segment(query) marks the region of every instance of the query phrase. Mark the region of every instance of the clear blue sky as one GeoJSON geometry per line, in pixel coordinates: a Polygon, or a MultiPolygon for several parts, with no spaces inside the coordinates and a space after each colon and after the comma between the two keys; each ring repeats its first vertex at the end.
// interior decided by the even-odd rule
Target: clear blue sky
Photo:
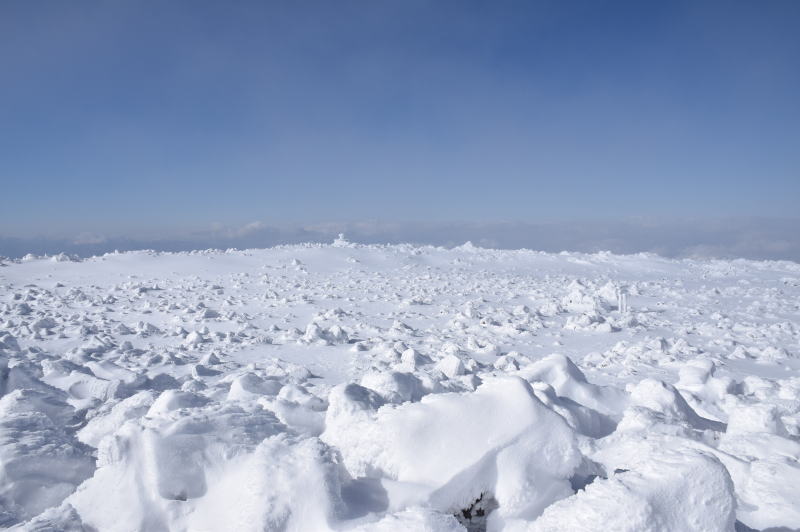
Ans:
{"type": "Polygon", "coordinates": [[[3,195],[0,234],[10,236],[88,231],[126,233],[262,221],[286,223],[334,220],[529,221],[648,216],[674,217],[797,216],[800,197],[800,1],[650,2],[564,1],[542,2],[405,1],[235,2],[118,0],[68,1],[9,0],[0,3],[0,171],[3,195]]]}

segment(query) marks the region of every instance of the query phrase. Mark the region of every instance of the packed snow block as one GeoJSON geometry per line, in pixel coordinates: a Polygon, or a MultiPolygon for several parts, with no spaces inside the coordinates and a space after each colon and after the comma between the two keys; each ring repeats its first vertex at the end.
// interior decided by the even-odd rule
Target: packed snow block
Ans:
{"type": "Polygon", "coordinates": [[[36,390],[23,389],[10,392],[0,399],[0,526],[8,526],[35,516],[50,507],[59,505],[79,484],[92,475],[95,465],[89,449],[76,441],[61,428],[64,422],[72,416],[72,409],[57,398],[36,390]]]}
{"type": "Polygon", "coordinates": [[[583,490],[552,505],[533,523],[517,522],[508,524],[505,531],[548,532],[661,532],[667,531],[728,532],[734,530],[736,503],[732,481],[725,467],[712,455],[687,449],[679,451],[666,451],[652,455],[636,464],[635,469],[618,471],[605,479],[598,478],[583,490]]]}
{"type": "Polygon", "coordinates": [[[73,507],[67,503],[60,506],[50,508],[26,522],[17,524],[9,529],[10,532],[94,532],[93,530],[85,527],[79,516],[73,507]]]}
{"type": "Polygon", "coordinates": [[[270,413],[262,410],[246,411],[232,404],[202,403],[184,392],[169,391],[162,394],[143,419],[127,421],[113,434],[102,439],[98,449],[98,471],[69,500],[86,524],[105,531],[157,530],[326,530],[328,521],[341,504],[338,498],[340,478],[344,474],[327,447],[316,439],[296,439],[285,434],[286,428],[270,413]]]}
{"type": "Polygon", "coordinates": [[[62,391],[40,380],[41,372],[40,368],[34,364],[21,362],[18,360],[11,360],[4,369],[0,360],[0,395],[9,393],[15,390],[35,390],[40,391],[52,397],[57,397],[61,400],[67,399],[67,395],[62,391]]]}
{"type": "Polygon", "coordinates": [[[143,373],[139,373],[126,369],[111,361],[104,360],[99,362],[95,361],[87,362],[85,366],[97,377],[103,379],[111,381],[119,381],[129,388],[134,389],[140,388],[146,381],[146,377],[143,373]]]}
{"type": "Polygon", "coordinates": [[[326,429],[321,438],[341,451],[345,465],[352,476],[381,478],[402,483],[405,501],[414,500],[446,513],[455,513],[486,493],[493,495],[499,503],[498,516],[533,519],[549,504],[572,493],[568,479],[581,461],[573,432],[562,417],[546,407],[535,395],[527,381],[514,377],[489,379],[474,392],[427,395],[420,402],[398,405],[381,405],[368,390],[351,385],[334,388],[329,397],[330,406],[326,419],[326,429]]]}
{"type": "Polygon", "coordinates": [[[559,396],[571,399],[579,404],[597,411],[603,414],[618,418],[627,406],[628,398],[625,391],[612,387],[595,385],[588,382],[585,376],[572,360],[562,354],[552,354],[526,367],[517,374],[530,382],[541,381],[551,385],[559,396]]]}
{"type": "MultiPolygon", "coordinates": [[[[27,412],[44,414],[52,422],[55,427],[62,427],[71,422],[75,414],[74,409],[65,402],[64,394],[58,390],[43,385],[41,388],[21,388],[9,391],[5,397],[8,411],[15,413],[27,412]]],[[[0,412],[5,411],[0,408],[0,412]]]]}
{"type": "Polygon", "coordinates": [[[752,405],[740,405],[731,411],[729,415],[726,433],[730,435],[739,434],[764,433],[787,437],[789,436],[788,432],[781,419],[780,412],[775,405],[767,404],[754,404],[752,405]]]}
{"type": "Polygon", "coordinates": [[[748,476],[737,480],[737,494],[742,503],[736,514],[740,521],[755,530],[797,530],[800,526],[800,495],[797,488],[800,483],[800,468],[796,459],[786,457],[762,455],[762,459],[753,460],[749,465],[748,476]]]}
{"type": "Polygon", "coordinates": [[[736,485],[737,495],[742,503],[737,513],[738,519],[751,528],[758,530],[775,528],[800,529],[800,495],[797,488],[800,484],[800,441],[788,436],[774,405],[743,405],[731,414],[727,431],[720,439],[718,448],[722,452],[738,457],[746,463],[745,471],[735,473],[731,470],[736,485]]]}
{"type": "Polygon", "coordinates": [[[328,531],[344,510],[341,494],[341,484],[347,476],[338,463],[335,453],[315,437],[298,441],[281,435],[264,440],[252,453],[237,457],[224,467],[209,471],[209,489],[205,505],[199,502],[186,521],[186,530],[235,530],[259,532],[266,530],[307,531],[328,531]]]}
{"type": "Polygon", "coordinates": [[[44,374],[43,380],[67,393],[67,401],[78,410],[86,409],[105,401],[129,395],[129,390],[123,382],[117,379],[109,380],[95,377],[87,371],[78,371],[72,370],[69,374],[60,376],[53,373],[44,374]]]}
{"type": "Polygon", "coordinates": [[[19,352],[20,350],[19,344],[14,336],[6,332],[0,332],[0,354],[4,351],[9,352],[19,352]]]}
{"type": "Polygon", "coordinates": [[[104,437],[114,433],[118,429],[128,420],[139,419],[147,413],[156,398],[152,391],[146,390],[135,394],[99,411],[88,420],[85,426],[77,432],[78,439],[82,442],[96,448],[104,437]]]}

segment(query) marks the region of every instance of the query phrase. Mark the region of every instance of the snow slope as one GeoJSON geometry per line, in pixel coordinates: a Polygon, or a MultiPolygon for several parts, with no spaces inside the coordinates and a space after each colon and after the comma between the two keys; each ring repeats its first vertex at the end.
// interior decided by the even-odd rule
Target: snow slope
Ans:
{"type": "Polygon", "coordinates": [[[654,256],[485,250],[467,244],[456,249],[353,245],[340,238],[334,244],[184,253],[132,252],[78,260],[63,255],[0,261],[0,526],[23,530],[180,531],[264,530],[443,531],[728,531],[800,529],[800,265],[788,262],[670,260],[654,256]]]}

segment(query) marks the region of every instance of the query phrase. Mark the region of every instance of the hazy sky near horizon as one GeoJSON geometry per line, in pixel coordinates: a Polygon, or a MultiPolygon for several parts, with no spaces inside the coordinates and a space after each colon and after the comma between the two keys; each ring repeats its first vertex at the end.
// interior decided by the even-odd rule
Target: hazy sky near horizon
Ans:
{"type": "Polygon", "coordinates": [[[94,0],[56,1],[12,0],[0,3],[0,176],[4,199],[0,215],[0,236],[23,236],[89,232],[123,234],[250,223],[315,223],[328,220],[531,221],[653,216],[681,219],[703,217],[797,217],[800,183],[800,1],[642,2],[611,1],[394,1],[250,2],[94,0]]]}

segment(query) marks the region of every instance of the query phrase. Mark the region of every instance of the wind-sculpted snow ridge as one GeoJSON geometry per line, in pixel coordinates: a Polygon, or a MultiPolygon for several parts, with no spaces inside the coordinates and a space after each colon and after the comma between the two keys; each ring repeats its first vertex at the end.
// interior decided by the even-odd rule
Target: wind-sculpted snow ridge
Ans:
{"type": "Polygon", "coordinates": [[[783,262],[667,260],[656,256],[485,250],[468,245],[453,249],[354,245],[340,238],[335,244],[185,253],[132,252],[91,258],[29,257],[0,265],[0,527],[17,530],[118,531],[673,531],[800,530],[800,264],[783,262]]]}

